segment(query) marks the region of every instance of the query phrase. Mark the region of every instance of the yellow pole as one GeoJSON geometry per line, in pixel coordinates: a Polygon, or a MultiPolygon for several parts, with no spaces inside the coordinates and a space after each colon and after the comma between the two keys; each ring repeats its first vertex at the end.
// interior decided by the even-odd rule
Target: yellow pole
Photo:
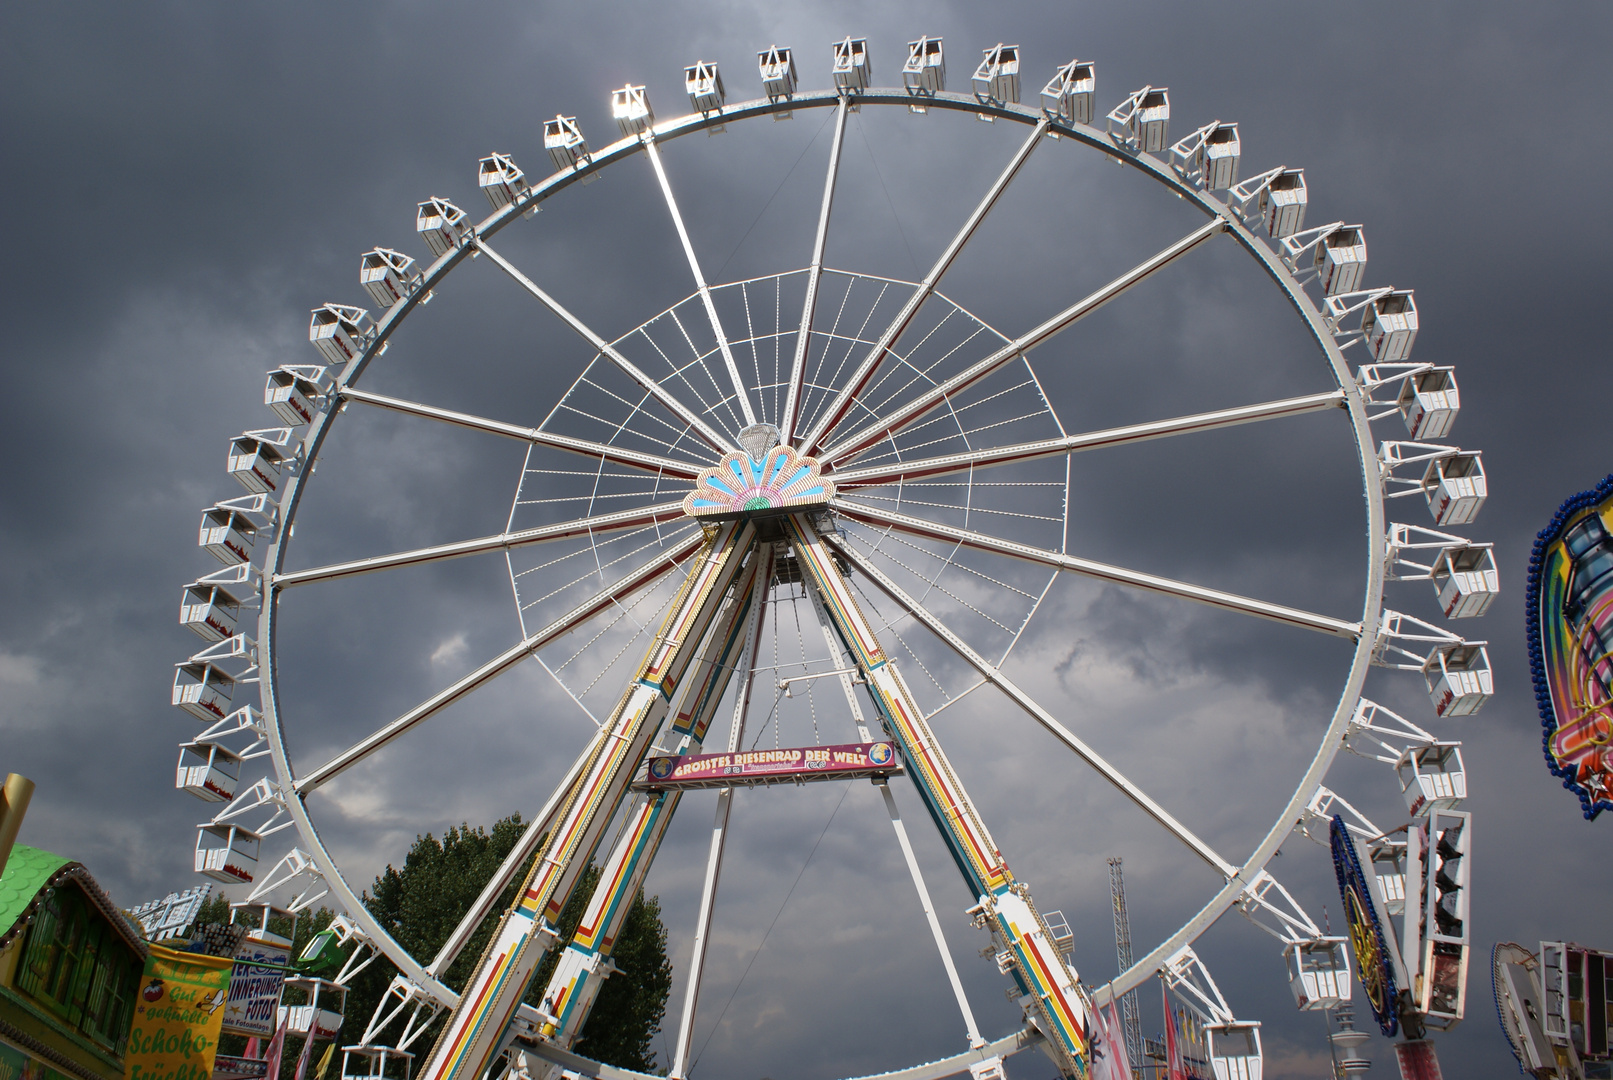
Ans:
{"type": "Polygon", "coordinates": [[[10,773],[6,778],[0,797],[0,874],[4,870],[15,841],[35,787],[34,782],[18,774],[10,773]]]}

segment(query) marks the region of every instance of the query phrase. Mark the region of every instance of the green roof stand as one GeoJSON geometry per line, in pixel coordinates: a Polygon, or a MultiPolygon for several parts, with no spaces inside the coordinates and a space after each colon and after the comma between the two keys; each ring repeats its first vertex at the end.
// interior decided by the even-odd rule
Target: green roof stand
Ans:
{"type": "Polygon", "coordinates": [[[0,878],[0,949],[4,949],[27,928],[46,890],[71,879],[75,881],[94,905],[102,912],[130,946],[144,959],[149,954],[144,937],[138,925],[132,922],[100,887],[80,863],[22,844],[16,844],[0,878]]]}
{"type": "MultiPolygon", "coordinates": [[[[28,845],[15,844],[0,876],[0,952],[17,943],[34,919],[49,891],[72,881],[143,963],[149,952],[141,931],[111,900],[80,863],[28,845]]],[[[45,1061],[64,1075],[78,1080],[116,1080],[122,1060],[65,1030],[9,986],[0,989],[6,1008],[0,1008],[0,1034],[10,1043],[45,1061]]]]}
{"type": "Polygon", "coordinates": [[[25,845],[15,845],[0,877],[0,950],[27,928],[42,893],[59,871],[71,864],[71,860],[25,845]]]}

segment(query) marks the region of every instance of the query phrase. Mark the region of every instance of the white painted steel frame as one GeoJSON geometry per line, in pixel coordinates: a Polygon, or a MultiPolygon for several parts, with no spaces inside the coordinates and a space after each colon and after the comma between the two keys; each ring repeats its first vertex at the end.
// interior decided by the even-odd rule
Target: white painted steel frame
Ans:
{"type": "Polygon", "coordinates": [[[755,425],[756,419],[749,394],[732,353],[728,338],[711,296],[711,291],[704,276],[697,256],[686,228],[657,146],[653,138],[645,139],[645,152],[652,166],[689,265],[716,341],[747,427],[755,425]]]}
{"type": "Polygon", "coordinates": [[[531,427],[525,427],[382,395],[364,392],[344,386],[338,394],[345,401],[353,401],[389,410],[578,454],[592,459],[628,465],[652,473],[692,480],[699,476],[699,467],[684,461],[556,434],[531,427]]]}
{"type": "Polygon", "coordinates": [[[779,423],[781,443],[791,443],[804,389],[807,350],[810,342],[823,266],[823,256],[838,173],[849,101],[848,95],[842,94],[837,106],[835,128],[811,259],[809,263],[807,287],[792,360],[790,380],[785,407],[779,423]]]}
{"type": "Polygon", "coordinates": [[[920,901],[921,906],[964,1022],[970,1047],[984,1046],[985,1041],[979,1032],[977,1023],[960,979],[933,903],[893,795],[886,781],[880,780],[875,783],[880,791],[907,867],[920,901]]]}
{"type": "MultiPolygon", "coordinates": [[[[677,791],[638,795],[601,870],[600,878],[569,943],[565,945],[543,997],[543,1011],[559,1020],[559,1024],[546,1023],[541,1033],[569,1047],[583,1028],[603,982],[609,975],[608,957],[681,798],[677,791]]],[[[755,550],[719,614],[693,668],[694,673],[679,691],[681,703],[662,733],[663,748],[678,754],[698,753],[735,670],[748,670],[747,656],[753,651],[756,626],[772,579],[772,548],[764,544],[755,550]],[[737,645],[740,653],[737,664],[732,653],[737,645]]],[[[738,735],[729,736],[729,750],[733,750],[738,735]]],[[[692,999],[686,999],[686,1013],[691,1011],[692,999]]],[[[743,709],[736,711],[736,720],[743,717],[743,709]]]]}
{"type": "Polygon", "coordinates": [[[565,308],[521,271],[491,248],[478,236],[474,243],[478,249],[589,343],[596,351],[605,356],[631,379],[715,449],[725,451],[733,449],[735,444],[709,425],[658,382],[650,377],[624,356],[613,346],[565,308]]]}
{"type": "Polygon", "coordinates": [[[935,292],[940,280],[1041,141],[1047,129],[1048,119],[1044,116],[1036,122],[1032,132],[1020,147],[905,303],[897,316],[887,327],[844,385],[825,405],[806,435],[797,440],[801,453],[812,454],[824,438],[852,408],[853,403],[897,340],[912,321],[926,300],[935,292]]]}
{"type": "Polygon", "coordinates": [[[821,460],[831,463],[851,458],[940,405],[952,395],[966,389],[1110,302],[1176,259],[1223,231],[1223,222],[1212,220],[1085,298],[1070,306],[961,373],[931,388],[911,401],[896,407],[889,415],[820,452],[821,460]]]}
{"type": "Polygon", "coordinates": [[[491,536],[416,549],[276,575],[275,586],[280,589],[399,568],[540,544],[574,537],[607,534],[686,518],[680,500],[629,511],[617,511],[546,526],[497,534],[491,536]]]}
{"type": "MultiPolygon", "coordinates": [[[[1382,601],[1385,523],[1374,445],[1363,398],[1320,314],[1277,256],[1250,232],[1224,203],[1179,181],[1164,162],[1120,149],[1099,130],[1086,125],[1053,123],[1031,108],[978,101],[971,96],[940,93],[927,97],[925,105],[1040,126],[1139,169],[1209,215],[1260,263],[1306,323],[1340,385],[1362,468],[1368,544],[1362,624],[1371,625],[1382,601]]],[[[1370,663],[1372,635],[1359,637],[1338,706],[1317,751],[1284,810],[1248,858],[1195,916],[1097,994],[1100,1004],[1147,979],[1178,947],[1193,940],[1253,885],[1327,771],[1338,749],[1370,663]]],[[[284,518],[269,546],[257,637],[269,677],[261,679],[260,690],[270,751],[283,785],[292,786],[296,776],[287,755],[278,708],[276,645],[278,584],[288,539],[308,469],[291,475],[281,505],[284,518]]],[[[379,927],[353,892],[323,844],[301,797],[289,797],[285,804],[317,867],[355,923],[398,965],[404,976],[437,1001],[450,1005],[458,999],[379,927]]],[[[483,221],[474,232],[478,243],[549,197],[639,149],[643,143],[637,138],[621,140],[596,152],[576,168],[556,173],[483,221]]],[[[469,252],[464,246],[448,250],[424,271],[418,288],[383,314],[362,356],[340,373],[339,390],[352,386],[401,322],[469,252]]],[[[801,92],[788,99],[751,101],[703,116],[695,114],[655,125],[654,138],[664,140],[733,121],[785,111],[840,104],[840,93],[801,92]]],[[[317,416],[301,442],[305,462],[315,461],[336,413],[328,408],[317,416]]],[[[899,89],[859,91],[857,105],[909,105],[907,92],[899,89]]],[[[730,442],[680,409],[673,411],[712,445],[725,448],[730,442]]],[[[549,306],[608,357],[615,351],[552,302],[549,306]]],[[[998,1046],[940,1062],[952,1071],[998,1046]]],[[[910,1077],[945,1075],[921,1066],[895,1074],[910,1077]]],[[[663,395],[647,377],[636,380],[658,399],[663,395]]],[[[1018,1034],[998,1043],[1023,1046],[1026,1038],[1018,1034]]],[[[492,259],[511,272],[513,268],[496,256],[492,259]]]]}
{"type": "Polygon", "coordinates": [[[1039,705],[992,664],[969,646],[943,623],[863,556],[838,538],[830,538],[829,543],[898,604],[1025,711],[1209,865],[1228,876],[1235,868],[1207,844],[1039,705]]]}
{"type": "Polygon", "coordinates": [[[293,791],[304,796],[358,763],[415,725],[429,718],[517,664],[538,650],[675,568],[678,559],[689,555],[705,541],[697,533],[633,572],[614,582],[542,630],[524,639],[357,743],[296,781],[293,791]]]}
{"type": "Polygon", "coordinates": [[[700,537],[700,549],[633,678],[629,680],[607,726],[610,733],[588,763],[586,778],[567,802],[519,894],[467,982],[466,996],[451,1014],[421,1066],[418,1080],[478,1080],[507,1043],[506,1037],[528,985],[545,954],[558,942],[554,931],[566,903],[626,794],[628,785],[668,711],[672,699],[739,572],[756,533],[748,520],[727,521],[700,537]]]}
{"type": "Polygon", "coordinates": [[[1344,391],[1333,391],[1266,403],[1072,435],[1026,443],[833,471],[832,475],[841,494],[850,494],[850,489],[953,474],[981,467],[1027,461],[1211,430],[1340,407],[1344,404],[1344,391]]]}
{"type": "Polygon", "coordinates": [[[1172,596],[1289,625],[1354,639],[1361,634],[1361,625],[1297,609],[1056,552],[867,505],[844,498],[831,500],[831,508],[847,517],[878,526],[887,526],[912,535],[922,536],[1139,589],[1172,596]]]}

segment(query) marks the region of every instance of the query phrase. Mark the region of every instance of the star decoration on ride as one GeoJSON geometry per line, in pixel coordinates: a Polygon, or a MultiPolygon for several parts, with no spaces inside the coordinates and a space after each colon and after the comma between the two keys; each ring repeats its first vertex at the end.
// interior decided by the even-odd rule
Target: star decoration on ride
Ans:
{"type": "Polygon", "coordinates": [[[698,519],[720,519],[787,510],[822,508],[836,495],[834,482],[823,478],[819,461],[778,443],[779,431],[771,425],[758,424],[741,431],[739,439],[744,449],[726,454],[717,464],[702,471],[692,492],[682,501],[685,513],[698,519]]]}

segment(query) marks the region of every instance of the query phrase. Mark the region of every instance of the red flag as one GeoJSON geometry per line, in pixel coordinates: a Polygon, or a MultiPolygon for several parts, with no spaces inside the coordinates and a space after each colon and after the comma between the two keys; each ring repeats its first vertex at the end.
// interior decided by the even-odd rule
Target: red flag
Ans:
{"type": "MultiPolygon", "coordinates": [[[[314,1031],[317,1026],[317,1009],[310,1023],[310,1028],[303,1045],[295,1070],[294,1080],[304,1080],[311,1057],[311,1053],[314,1042],[314,1031]]],[[[267,1077],[266,1080],[277,1080],[277,1077],[267,1077]]]]}
{"type": "Polygon", "coordinates": [[[1114,1003],[1111,1002],[1104,1017],[1104,1024],[1108,1037],[1110,1066],[1117,1080],[1131,1080],[1132,1072],[1128,1049],[1124,1039],[1123,1027],[1118,1017],[1114,1003]]]}
{"type": "Polygon", "coordinates": [[[1129,1077],[1118,1071],[1115,1034],[1101,1010],[1095,1010],[1091,1016],[1088,1030],[1090,1059],[1089,1077],[1093,1080],[1129,1080],[1129,1077]]]}
{"type": "Polygon", "coordinates": [[[286,1020],[282,1019],[269,1043],[264,1059],[267,1063],[265,1076],[267,1080],[278,1080],[286,1032],[286,1020]]]}
{"type": "Polygon", "coordinates": [[[1162,995],[1164,1004],[1168,1074],[1169,1080],[1188,1080],[1177,1037],[1174,1016],[1165,986],[1162,980],[1162,995]]]}

